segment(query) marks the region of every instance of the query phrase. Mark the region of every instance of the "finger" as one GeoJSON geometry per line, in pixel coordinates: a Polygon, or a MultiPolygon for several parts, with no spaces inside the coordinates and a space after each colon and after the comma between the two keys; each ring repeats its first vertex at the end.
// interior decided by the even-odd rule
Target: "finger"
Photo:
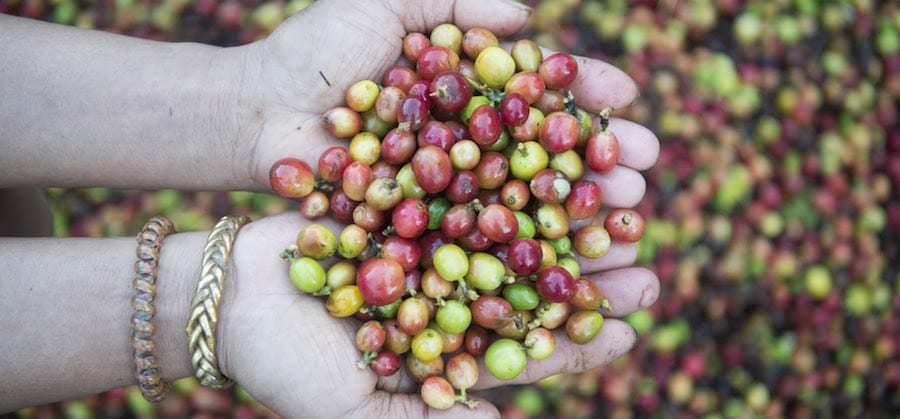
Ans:
{"type": "MultiPolygon", "coordinates": [[[[615,134],[619,143],[620,152],[618,164],[640,171],[649,169],[655,164],[659,155],[660,145],[659,140],[653,132],[639,124],[626,120],[618,118],[611,118],[608,129],[615,134]]],[[[599,127],[600,121],[597,117],[594,122],[595,126],[599,127]]]]}
{"type": "Polygon", "coordinates": [[[606,254],[598,258],[587,258],[576,254],[576,261],[580,264],[582,275],[589,275],[598,272],[625,267],[633,265],[637,257],[637,246],[633,243],[626,243],[614,241],[611,244],[609,249],[606,254]]]}
{"type": "Polygon", "coordinates": [[[496,407],[486,400],[475,397],[469,397],[478,402],[477,406],[470,408],[458,403],[454,404],[450,409],[438,410],[430,407],[424,403],[419,394],[391,393],[379,390],[374,393],[355,409],[343,416],[357,418],[385,418],[404,417],[427,418],[457,418],[461,417],[484,418],[496,418],[500,416],[496,407]]]}
{"type": "Polygon", "coordinates": [[[582,345],[572,342],[566,335],[564,330],[558,329],[554,331],[556,338],[556,349],[550,357],[540,361],[529,359],[525,370],[518,376],[510,380],[500,380],[490,374],[486,369],[482,360],[480,364],[479,379],[475,389],[490,388],[503,385],[531,383],[551,375],[562,373],[578,373],[607,364],[630,350],[636,342],[637,336],[633,328],[622,321],[614,319],[606,319],[598,335],[589,343],[582,345]]]}
{"type": "MultiPolygon", "coordinates": [[[[568,86],[575,96],[577,105],[587,110],[597,112],[608,107],[615,109],[627,107],[637,99],[639,91],[635,81],[623,71],[612,65],[599,60],[578,56],[574,56],[578,65],[578,73],[574,81],[568,86]]],[[[545,50],[544,57],[548,56],[554,52],[545,50]]]]}
{"type": "Polygon", "coordinates": [[[633,169],[622,166],[616,166],[609,171],[604,173],[598,173],[587,170],[583,179],[594,181],[600,187],[602,195],[603,206],[610,208],[630,208],[636,206],[643,198],[646,188],[646,181],[641,174],[633,169]]]}
{"type": "Polygon", "coordinates": [[[623,316],[648,307],[655,303],[659,295],[660,289],[660,283],[655,273],[648,269],[639,267],[632,267],[608,271],[591,277],[605,297],[609,300],[610,306],[609,311],[604,311],[604,315],[609,315],[615,317],[623,316]]]}
{"type": "Polygon", "coordinates": [[[512,0],[458,0],[454,1],[438,0],[412,2],[399,0],[393,0],[388,3],[393,12],[398,16],[407,32],[428,32],[440,23],[452,22],[464,31],[476,27],[483,27],[500,36],[512,34],[522,28],[531,12],[531,8],[527,6],[512,0]]]}

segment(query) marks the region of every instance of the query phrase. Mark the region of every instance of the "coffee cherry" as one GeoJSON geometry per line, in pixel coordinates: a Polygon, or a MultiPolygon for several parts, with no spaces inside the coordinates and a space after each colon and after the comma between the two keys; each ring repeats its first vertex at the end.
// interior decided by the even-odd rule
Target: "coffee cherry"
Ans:
{"type": "Polygon", "coordinates": [[[450,181],[452,174],[452,169],[448,155],[443,150],[436,146],[428,145],[417,150],[412,159],[412,168],[417,182],[426,192],[434,194],[439,192],[446,188],[450,181]]]}
{"type": "Polygon", "coordinates": [[[539,131],[538,136],[539,141],[543,148],[549,152],[559,154],[570,150],[577,144],[580,126],[577,119],[569,113],[563,112],[554,112],[547,115],[539,131]]]}
{"type": "Polygon", "coordinates": [[[348,222],[352,221],[352,215],[355,208],[357,206],[358,202],[348,197],[342,188],[337,188],[332,193],[329,205],[334,219],[343,222],[348,222]]]}
{"type": "Polygon", "coordinates": [[[420,298],[407,298],[402,301],[399,306],[396,318],[398,328],[408,335],[413,336],[424,330],[427,326],[429,321],[429,310],[425,301],[420,298]]]}
{"type": "Polygon", "coordinates": [[[398,87],[402,92],[406,93],[413,84],[420,79],[419,75],[412,69],[404,65],[394,65],[385,72],[382,81],[382,85],[386,87],[398,87]]]}
{"type": "Polygon", "coordinates": [[[365,249],[368,244],[368,232],[361,227],[355,224],[349,224],[341,232],[337,250],[339,255],[345,259],[352,259],[357,257],[365,249]]]}
{"type": "Polygon", "coordinates": [[[405,58],[412,63],[417,62],[418,58],[422,51],[423,51],[432,45],[428,36],[418,32],[407,33],[402,40],[402,50],[405,58]]]}
{"type": "Polygon", "coordinates": [[[515,63],[512,57],[504,50],[496,46],[492,46],[484,48],[475,60],[475,71],[481,81],[491,88],[498,89],[502,89],[511,76],[515,73],[515,63]]]}
{"type": "Polygon", "coordinates": [[[340,146],[334,146],[324,150],[318,160],[317,169],[320,177],[327,182],[336,182],[342,179],[343,171],[352,161],[347,148],[340,146]]]}
{"type": "Polygon", "coordinates": [[[382,229],[385,225],[387,221],[387,215],[385,211],[380,211],[372,208],[370,204],[364,202],[359,204],[354,208],[352,222],[361,227],[366,231],[370,233],[375,233],[382,229]]]}
{"type": "Polygon", "coordinates": [[[427,377],[423,383],[420,390],[421,396],[424,402],[429,406],[435,409],[441,410],[445,410],[450,408],[454,405],[456,396],[451,384],[445,379],[439,376],[427,377]]]}
{"type": "Polygon", "coordinates": [[[551,240],[560,238],[566,236],[569,230],[569,219],[563,206],[556,203],[541,202],[535,213],[535,219],[540,234],[544,237],[551,240]]]}
{"type": "Polygon", "coordinates": [[[536,289],[543,299],[548,301],[560,303],[568,300],[575,288],[575,281],[569,272],[558,266],[544,268],[537,273],[536,289]]]}
{"type": "Polygon", "coordinates": [[[345,102],[349,108],[357,112],[363,112],[370,109],[374,106],[375,100],[380,90],[380,89],[376,83],[370,80],[360,80],[349,87],[345,94],[345,102]]]}
{"type": "Polygon", "coordinates": [[[455,172],[451,180],[444,192],[448,199],[452,202],[457,204],[469,202],[478,197],[479,189],[479,180],[475,173],[465,170],[455,172]]]}
{"type": "Polygon", "coordinates": [[[455,71],[459,70],[459,57],[457,53],[443,46],[433,46],[427,48],[421,52],[416,62],[416,71],[421,78],[427,80],[432,80],[439,74],[448,71],[455,71]]]}
{"type": "Polygon", "coordinates": [[[346,107],[338,107],[327,110],[323,115],[322,118],[323,125],[328,132],[334,136],[340,138],[349,138],[355,135],[361,131],[363,123],[361,116],[358,112],[346,107]]]}
{"type": "Polygon", "coordinates": [[[456,25],[449,23],[443,23],[436,26],[432,31],[429,37],[431,44],[434,45],[446,47],[458,54],[462,53],[462,49],[461,47],[463,35],[461,30],[456,25]]]}
{"type": "Polygon", "coordinates": [[[404,273],[400,265],[395,261],[383,258],[374,258],[363,261],[359,267],[357,273],[357,285],[361,292],[366,303],[372,305],[383,305],[388,304],[399,298],[405,291],[404,273]]]}
{"type": "Polygon", "coordinates": [[[380,144],[380,154],[382,159],[389,164],[401,165],[407,162],[412,156],[417,148],[416,137],[412,132],[395,128],[385,135],[380,144]]]}
{"type": "Polygon", "coordinates": [[[506,83],[505,88],[507,95],[517,94],[524,98],[529,105],[535,104],[544,94],[546,90],[546,86],[539,73],[527,71],[514,74],[506,83]]]}
{"type": "Polygon", "coordinates": [[[415,198],[407,198],[396,205],[392,211],[392,223],[395,232],[398,236],[409,239],[413,239],[418,237],[424,233],[429,222],[428,206],[421,199],[415,198]]]}
{"type": "Polygon", "coordinates": [[[513,308],[515,310],[534,310],[540,302],[540,297],[537,292],[532,286],[522,283],[517,283],[515,284],[510,284],[503,288],[503,298],[507,300],[513,308]]]}
{"type": "Polygon", "coordinates": [[[407,356],[406,358],[407,370],[412,378],[419,383],[423,383],[427,378],[439,376],[443,373],[445,364],[442,357],[438,357],[431,361],[424,362],[413,356],[407,356]]]}
{"type": "Polygon", "coordinates": [[[615,167],[618,162],[620,152],[617,138],[611,131],[605,130],[593,134],[587,141],[584,154],[585,162],[589,168],[598,173],[603,173],[608,171],[615,167]]]}
{"type": "MultiPolygon", "coordinates": [[[[518,179],[513,179],[506,182],[501,189],[500,194],[500,198],[501,204],[514,211],[522,210],[529,202],[531,195],[528,184],[518,179]]],[[[512,161],[510,161],[510,168],[514,167],[512,161]]],[[[520,232],[521,230],[521,222],[520,224],[520,232]]]]}
{"type": "Polygon", "coordinates": [[[480,147],[489,147],[495,144],[499,138],[502,128],[502,124],[500,116],[494,108],[488,105],[481,105],[474,110],[468,120],[469,131],[472,138],[480,147]]]}
{"type": "Polygon", "coordinates": [[[369,205],[372,209],[379,211],[386,211],[393,208],[403,199],[402,190],[395,179],[387,177],[375,178],[371,183],[366,190],[364,197],[365,203],[369,205]]]}
{"type": "Polygon", "coordinates": [[[500,110],[501,121],[505,124],[511,126],[520,125],[526,121],[530,109],[529,104],[523,96],[517,93],[509,93],[501,100],[499,108],[500,110]]]}
{"type": "Polygon", "coordinates": [[[553,169],[547,168],[537,173],[531,180],[529,186],[532,196],[542,202],[551,203],[562,203],[569,196],[571,189],[571,185],[568,179],[561,173],[553,169]]]}
{"type": "Polygon", "coordinates": [[[473,93],[471,86],[460,73],[453,71],[448,71],[439,74],[432,79],[428,91],[428,96],[435,107],[444,111],[453,113],[458,112],[464,108],[469,102],[472,97],[473,93]]]}
{"type": "Polygon", "coordinates": [[[442,306],[437,309],[435,320],[438,326],[444,331],[451,334],[457,334],[464,333],[471,323],[471,312],[469,307],[457,300],[449,300],[442,306]]]}
{"type": "MultiPolygon", "coordinates": [[[[374,107],[377,118],[387,124],[392,124],[396,123],[401,103],[406,97],[405,91],[398,87],[394,86],[387,86],[381,90],[376,99],[374,107]]],[[[370,129],[366,131],[372,132],[370,129]]]]}
{"type": "MultiPolygon", "coordinates": [[[[405,272],[409,272],[417,267],[421,255],[421,251],[418,245],[414,240],[397,236],[389,236],[381,245],[381,257],[396,261],[405,272]]],[[[406,274],[403,278],[406,279],[406,274]]]]}
{"type": "Polygon", "coordinates": [[[593,340],[599,332],[602,327],[604,320],[603,316],[598,311],[577,311],[568,318],[565,329],[568,336],[572,341],[578,344],[586,344],[593,340]]]}
{"type": "Polygon", "coordinates": [[[402,130],[415,131],[421,129],[428,120],[429,112],[428,105],[420,99],[415,97],[406,97],[401,103],[397,113],[398,129],[402,130]]]}
{"type": "Polygon", "coordinates": [[[472,205],[464,204],[455,204],[444,214],[440,228],[442,232],[451,238],[459,238],[471,232],[477,225],[476,218],[477,216],[472,205]]]}
{"type": "Polygon", "coordinates": [[[598,310],[604,305],[604,296],[595,283],[585,278],[580,278],[575,281],[575,286],[569,301],[576,310],[598,310]]]}
{"type": "Polygon", "coordinates": [[[590,225],[582,227],[575,232],[572,240],[573,246],[578,254],[587,258],[599,258],[607,253],[611,244],[611,239],[609,233],[603,226],[597,225],[590,225]]]}
{"type": "Polygon", "coordinates": [[[400,370],[400,363],[401,361],[399,355],[389,350],[383,350],[379,352],[370,365],[373,372],[380,376],[391,376],[400,370]]]}
{"type": "Polygon", "coordinates": [[[362,352],[376,352],[381,349],[385,341],[385,331],[380,322],[376,320],[371,320],[362,324],[357,330],[355,337],[356,348],[362,352]]]}
{"type": "Polygon", "coordinates": [[[509,133],[512,139],[519,142],[533,141],[537,140],[540,128],[544,122],[545,117],[543,112],[537,108],[533,106],[529,108],[528,116],[525,122],[519,125],[509,127],[509,133]]]}
{"type": "Polygon", "coordinates": [[[472,355],[478,357],[482,356],[486,351],[489,344],[490,340],[487,330],[480,326],[472,324],[466,332],[464,342],[465,350],[472,355]]]}
{"type": "Polygon", "coordinates": [[[330,199],[325,193],[317,190],[315,190],[301,200],[300,208],[299,208],[301,215],[310,220],[314,220],[327,215],[330,208],[330,199]]]}
{"type": "Polygon", "coordinates": [[[433,145],[438,147],[446,153],[449,153],[456,140],[455,135],[447,124],[434,120],[430,120],[419,130],[416,136],[417,147],[423,147],[427,145],[433,145]]]}
{"type": "Polygon", "coordinates": [[[505,268],[502,262],[496,257],[488,253],[480,252],[473,252],[468,259],[468,263],[469,269],[464,278],[467,284],[481,291],[493,291],[499,288],[505,277],[505,268]]]}
{"type": "Polygon", "coordinates": [[[346,167],[342,175],[342,188],[347,197],[355,201],[363,201],[365,198],[365,194],[370,184],[374,179],[374,175],[369,165],[363,162],[355,161],[346,167]]]}
{"type": "Polygon", "coordinates": [[[631,243],[636,242],[643,236],[645,228],[645,223],[643,218],[636,210],[620,208],[612,211],[608,214],[604,222],[604,226],[612,240],[631,243]]]}
{"type": "Polygon", "coordinates": [[[294,158],[282,158],[274,163],[269,172],[270,187],[279,195],[286,198],[303,198],[313,191],[315,184],[315,178],[311,168],[305,161],[294,158]]]}
{"type": "Polygon", "coordinates": [[[496,189],[502,186],[506,179],[510,170],[509,165],[509,161],[506,156],[501,153],[492,151],[488,151],[483,153],[480,161],[473,171],[479,179],[479,188],[489,190],[496,189]]]}
{"type": "Polygon", "coordinates": [[[529,275],[535,273],[539,269],[542,258],[542,252],[540,244],[537,240],[526,238],[514,239],[510,244],[507,252],[509,268],[518,275],[529,275]]]}
{"type": "Polygon", "coordinates": [[[440,245],[434,252],[433,261],[435,269],[440,276],[448,281],[457,281],[463,278],[469,269],[469,260],[462,248],[455,244],[449,243],[440,245]]]}
{"type": "Polygon", "coordinates": [[[319,262],[312,258],[308,257],[301,257],[291,261],[290,265],[289,274],[291,280],[296,287],[302,291],[308,293],[314,293],[320,290],[326,284],[326,275],[325,271],[319,262]]]}
{"type": "Polygon", "coordinates": [[[428,194],[418,183],[415,177],[415,173],[413,171],[411,163],[407,163],[399,169],[395,178],[400,186],[403,193],[404,198],[423,198],[428,194]]]}
{"type": "Polygon", "coordinates": [[[442,340],[439,334],[434,330],[430,328],[425,328],[425,329],[414,335],[411,342],[411,352],[413,356],[424,362],[428,362],[440,357],[443,346],[442,340]]]}
{"type": "Polygon", "coordinates": [[[535,319],[536,324],[545,328],[552,330],[563,325],[569,317],[572,311],[572,306],[567,302],[559,302],[545,301],[536,309],[535,314],[536,318],[535,319]]]}
{"type": "Polygon", "coordinates": [[[598,185],[592,181],[586,180],[581,180],[572,185],[571,192],[566,199],[565,204],[566,212],[570,218],[578,220],[590,218],[597,214],[601,205],[601,190],[598,185]]]}
{"type": "Polygon", "coordinates": [[[518,342],[514,340],[506,338],[501,338],[491,344],[486,351],[484,360],[486,368],[494,377],[503,380],[510,380],[518,376],[525,368],[527,363],[527,359],[524,347],[518,342]]]}
{"type": "Polygon", "coordinates": [[[549,89],[561,89],[567,87],[576,77],[578,73],[578,66],[574,59],[571,55],[564,53],[555,53],[542,61],[539,67],[538,71],[549,89]]]}
{"type": "Polygon", "coordinates": [[[504,299],[497,296],[489,295],[483,295],[470,304],[473,322],[478,325],[487,329],[493,330],[501,327],[512,320],[513,309],[509,302],[504,299]]]}
{"type": "Polygon", "coordinates": [[[486,206],[482,211],[478,213],[477,219],[478,229],[494,242],[505,243],[514,239],[518,231],[518,223],[512,211],[502,205],[496,204],[486,206]]]}
{"type": "Polygon", "coordinates": [[[567,97],[562,92],[555,90],[546,90],[542,96],[532,105],[540,110],[543,114],[548,116],[553,113],[565,111],[567,106],[567,97]]]}
{"type": "Polygon", "coordinates": [[[528,182],[539,172],[547,168],[549,161],[549,156],[545,149],[538,143],[533,141],[519,142],[510,154],[509,161],[511,174],[516,178],[528,182]]]}
{"type": "Polygon", "coordinates": [[[458,170],[471,170],[475,168],[480,160],[481,156],[481,151],[477,143],[466,138],[465,140],[457,141],[452,145],[449,152],[449,156],[453,169],[458,170]]]}
{"type": "Polygon", "coordinates": [[[488,47],[499,47],[499,41],[495,35],[485,28],[476,27],[469,30],[463,35],[461,48],[463,52],[471,59],[476,59],[483,50],[488,47]]]}
{"type": "Polygon", "coordinates": [[[554,334],[544,327],[538,327],[529,331],[524,338],[523,343],[528,357],[535,360],[542,360],[548,358],[555,351],[556,341],[554,334]]]}
{"type": "Polygon", "coordinates": [[[537,72],[543,59],[542,51],[538,45],[533,40],[521,39],[523,40],[518,40],[511,46],[511,54],[516,64],[516,69],[522,72],[537,72]]]}
{"type": "Polygon", "coordinates": [[[331,230],[319,224],[310,224],[303,228],[298,234],[296,240],[296,245],[301,255],[318,260],[326,259],[334,255],[337,250],[337,238],[331,230]]]}
{"type": "Polygon", "coordinates": [[[334,290],[329,295],[325,305],[328,312],[333,316],[342,318],[354,315],[364,305],[364,299],[359,288],[355,285],[345,285],[334,290]]]}
{"type": "Polygon", "coordinates": [[[384,348],[398,355],[406,353],[410,348],[411,336],[403,331],[399,326],[396,319],[389,319],[382,322],[383,327],[385,331],[385,339],[384,348]]]}
{"type": "Polygon", "coordinates": [[[571,181],[575,181],[581,178],[584,173],[584,164],[579,154],[574,150],[570,150],[562,153],[554,154],[550,159],[548,166],[562,173],[571,181]]]}

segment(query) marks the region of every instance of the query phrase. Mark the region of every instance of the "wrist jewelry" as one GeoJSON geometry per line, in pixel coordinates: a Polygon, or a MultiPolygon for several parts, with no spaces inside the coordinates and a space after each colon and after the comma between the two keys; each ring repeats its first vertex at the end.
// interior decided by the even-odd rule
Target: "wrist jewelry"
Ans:
{"type": "Polygon", "coordinates": [[[201,277],[191,304],[186,330],[189,342],[188,348],[196,377],[203,386],[214,388],[226,388],[234,383],[231,379],[223,375],[218,365],[215,334],[218,321],[218,308],[224,287],[228,260],[233,243],[240,228],[251,220],[242,216],[226,216],[221,218],[210,233],[203,255],[201,277]]]}
{"type": "Polygon", "coordinates": [[[137,236],[138,246],[136,252],[138,259],[135,264],[132,285],[135,292],[131,304],[134,311],[131,320],[133,353],[135,364],[135,373],[139,388],[144,398],[151,402],[160,402],[169,391],[169,384],[161,379],[157,358],[153,353],[155,349],[153,318],[155,314],[154,300],[156,292],[155,287],[158,271],[161,244],[165,236],[175,231],[173,224],[166,217],[158,216],[150,219],[137,236]]]}

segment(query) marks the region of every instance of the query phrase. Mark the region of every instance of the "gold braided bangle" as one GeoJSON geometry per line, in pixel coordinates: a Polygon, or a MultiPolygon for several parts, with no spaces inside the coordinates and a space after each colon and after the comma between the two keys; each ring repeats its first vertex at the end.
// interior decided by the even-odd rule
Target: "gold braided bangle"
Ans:
{"type": "Polygon", "coordinates": [[[161,379],[157,357],[153,354],[155,347],[153,336],[155,328],[152,322],[155,312],[154,300],[156,292],[155,284],[157,278],[161,244],[165,236],[175,231],[172,222],[164,217],[158,216],[150,219],[136,237],[138,244],[136,252],[138,259],[135,264],[132,285],[135,291],[131,304],[134,311],[131,319],[133,355],[135,364],[135,375],[141,393],[146,400],[152,402],[159,402],[168,394],[169,384],[161,379]]]}
{"type": "Polygon", "coordinates": [[[247,217],[239,216],[225,216],[218,221],[209,236],[203,255],[201,277],[191,304],[186,330],[188,337],[188,348],[196,377],[203,386],[214,388],[226,388],[234,383],[231,379],[223,375],[218,366],[215,334],[218,321],[218,308],[224,287],[227,265],[232,245],[240,228],[251,220],[247,217]]]}

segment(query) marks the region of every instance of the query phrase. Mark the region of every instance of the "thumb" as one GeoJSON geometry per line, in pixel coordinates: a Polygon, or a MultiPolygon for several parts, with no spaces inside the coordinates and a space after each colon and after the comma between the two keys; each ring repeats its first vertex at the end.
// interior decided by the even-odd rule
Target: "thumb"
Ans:
{"type": "Polygon", "coordinates": [[[499,418],[500,414],[497,408],[486,400],[475,397],[469,397],[479,402],[475,408],[470,408],[457,402],[451,409],[442,410],[434,409],[425,404],[418,394],[390,393],[382,390],[378,390],[368,397],[355,409],[349,413],[348,417],[381,418],[406,417],[427,418],[499,418]]]}
{"type": "Polygon", "coordinates": [[[532,9],[526,5],[514,0],[457,0],[453,1],[439,0],[423,0],[417,1],[389,0],[386,4],[399,19],[407,32],[428,32],[440,23],[452,22],[465,31],[474,27],[484,27],[499,36],[509,35],[516,32],[524,26],[532,9]]]}

